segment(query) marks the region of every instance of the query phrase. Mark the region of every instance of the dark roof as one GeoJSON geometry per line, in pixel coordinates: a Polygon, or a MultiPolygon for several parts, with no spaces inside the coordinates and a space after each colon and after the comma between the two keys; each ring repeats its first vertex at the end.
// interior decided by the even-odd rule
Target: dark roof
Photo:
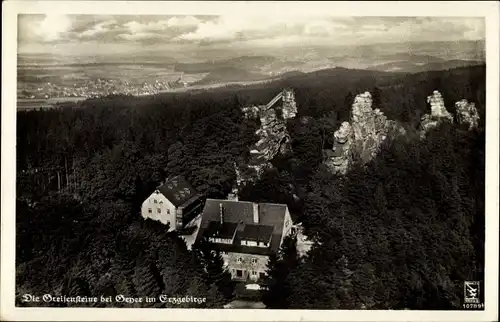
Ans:
{"type": "Polygon", "coordinates": [[[238,224],[239,223],[223,222],[222,224],[218,221],[210,221],[208,226],[205,232],[205,236],[208,237],[216,237],[220,238],[231,239],[234,237],[238,224]]]}
{"type": "Polygon", "coordinates": [[[187,201],[194,198],[198,193],[183,176],[178,176],[173,178],[166,181],[165,183],[158,187],[158,189],[174,206],[178,207],[182,205],[187,201]]]}
{"type": "Polygon", "coordinates": [[[271,236],[273,231],[273,226],[258,225],[252,224],[247,224],[242,231],[239,232],[239,236],[241,240],[244,240],[260,242],[269,242],[271,236]]]}
{"type": "Polygon", "coordinates": [[[222,204],[224,213],[223,221],[230,223],[238,223],[237,231],[233,245],[217,244],[218,248],[225,251],[267,255],[278,252],[280,246],[287,206],[283,204],[259,203],[259,224],[254,223],[254,217],[253,215],[254,207],[252,202],[228,200],[207,199],[203,211],[199,230],[196,238],[197,242],[206,236],[206,231],[210,232],[209,228],[210,222],[216,221],[220,221],[220,204],[222,204]],[[272,227],[270,236],[271,242],[268,248],[241,245],[242,236],[265,236],[272,227]],[[255,233],[255,228],[247,228],[246,234],[244,229],[248,226],[266,226],[270,228],[258,228],[255,233]]]}

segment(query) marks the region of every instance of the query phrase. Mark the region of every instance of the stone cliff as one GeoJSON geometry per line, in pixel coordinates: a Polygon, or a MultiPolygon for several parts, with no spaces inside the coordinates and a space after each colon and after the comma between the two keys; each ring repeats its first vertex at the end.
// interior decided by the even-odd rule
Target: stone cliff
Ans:
{"type": "Polygon", "coordinates": [[[353,157],[357,157],[364,163],[370,161],[377,153],[382,142],[386,139],[390,132],[405,134],[405,130],[393,121],[388,119],[379,109],[372,109],[372,95],[368,92],[357,95],[352,106],[351,118],[351,122],[343,122],[340,128],[334,134],[334,144],[332,150],[325,151],[325,163],[335,172],[343,174],[348,170],[349,165],[352,161],[353,157]]]}
{"type": "Polygon", "coordinates": [[[420,126],[421,130],[421,137],[424,138],[429,129],[436,127],[439,124],[444,121],[453,122],[453,116],[446,110],[442,96],[439,91],[435,90],[431,95],[427,97],[427,103],[431,105],[431,114],[426,114],[421,118],[421,122],[420,126]]]}
{"type": "MultiPolygon", "coordinates": [[[[390,135],[405,135],[405,130],[395,122],[389,119],[378,109],[372,109],[372,95],[368,92],[357,95],[352,106],[351,118],[350,122],[343,122],[340,127],[334,134],[334,142],[332,150],[324,150],[325,162],[334,172],[344,174],[348,171],[349,165],[355,158],[365,163],[375,157],[382,142],[390,135]]],[[[431,105],[431,114],[426,114],[421,118],[420,131],[421,137],[424,138],[427,132],[432,128],[436,127],[442,122],[453,122],[453,115],[446,110],[442,96],[439,91],[435,90],[431,95],[427,97],[427,103],[431,105]]],[[[455,103],[457,120],[461,124],[469,124],[469,130],[478,126],[479,115],[474,103],[470,103],[464,99],[455,103]]]]}
{"type": "Polygon", "coordinates": [[[456,113],[457,119],[460,124],[469,124],[469,130],[478,127],[479,115],[474,103],[469,103],[467,100],[463,99],[460,101],[455,103],[456,113]]]}
{"type": "MultiPolygon", "coordinates": [[[[431,107],[431,114],[426,114],[422,117],[420,127],[421,133],[421,137],[424,138],[429,130],[437,126],[442,122],[449,122],[453,123],[453,115],[446,110],[443,98],[439,91],[435,90],[432,95],[428,96],[427,101],[431,107]]],[[[455,103],[456,113],[456,118],[459,124],[469,124],[469,130],[478,126],[479,115],[474,103],[469,103],[467,100],[463,99],[455,103]]]]}
{"type": "MultiPolygon", "coordinates": [[[[293,89],[285,89],[274,97],[268,104],[264,105],[245,107],[242,110],[246,118],[260,118],[260,126],[256,133],[260,138],[254,145],[250,147],[250,158],[246,163],[235,164],[236,173],[238,178],[237,185],[241,187],[247,183],[258,179],[265,169],[272,167],[270,161],[279,153],[283,154],[291,150],[290,139],[286,125],[286,120],[296,117],[297,111],[297,107],[295,102],[293,89]],[[280,107],[277,103],[280,99],[282,103],[280,107]]],[[[234,188],[231,197],[237,196],[237,189],[234,188]]]]}

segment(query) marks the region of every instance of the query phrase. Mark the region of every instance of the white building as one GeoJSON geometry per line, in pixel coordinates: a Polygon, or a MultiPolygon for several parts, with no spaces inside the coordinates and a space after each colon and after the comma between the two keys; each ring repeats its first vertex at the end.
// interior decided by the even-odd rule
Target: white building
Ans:
{"type": "Polygon", "coordinates": [[[176,230],[181,229],[198,214],[203,210],[203,202],[202,195],[197,192],[181,175],[168,180],[157,188],[143,203],[141,209],[141,214],[144,219],[150,219],[155,220],[170,226],[168,230],[176,230]]]}

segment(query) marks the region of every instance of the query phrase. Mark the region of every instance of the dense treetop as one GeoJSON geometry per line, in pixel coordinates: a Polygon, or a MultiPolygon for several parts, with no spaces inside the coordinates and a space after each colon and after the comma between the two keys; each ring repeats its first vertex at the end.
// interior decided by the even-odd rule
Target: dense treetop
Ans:
{"type": "Polygon", "coordinates": [[[267,282],[274,297],[264,293],[263,299],[269,307],[350,309],[355,308],[458,308],[462,280],[481,280],[483,272],[484,214],[484,166],[485,66],[407,75],[343,69],[336,69],[296,75],[269,84],[143,97],[119,96],[90,100],[56,110],[17,112],[17,293],[114,294],[146,295],[187,293],[207,296],[207,307],[220,307],[234,295],[220,268],[220,255],[209,256],[203,244],[191,253],[176,233],[166,233],[165,226],[142,219],[139,213],[141,203],[162,180],[172,175],[183,174],[207,197],[225,198],[237,178],[232,164],[248,153],[248,147],[257,140],[254,133],[260,122],[244,120],[240,107],[250,104],[264,104],[285,86],[294,88],[299,116],[287,124],[292,140],[292,153],[273,159],[274,168],[264,174],[261,180],[241,191],[241,200],[287,203],[294,219],[303,222],[306,234],[317,242],[309,255],[299,261],[293,254],[293,242],[287,243],[282,256],[271,260],[267,282]],[[376,103],[388,118],[399,121],[407,130],[407,137],[387,140],[376,158],[364,167],[356,166],[343,178],[329,173],[322,164],[322,150],[332,144],[333,132],[348,118],[353,96],[366,90],[376,94],[376,103]],[[419,140],[417,130],[422,115],[428,112],[426,97],[436,89],[442,93],[448,110],[454,114],[454,102],[463,98],[475,102],[481,117],[479,129],[470,132],[463,126],[445,124],[430,132],[426,140],[419,140]],[[285,271],[286,278],[274,278],[285,271]]]}

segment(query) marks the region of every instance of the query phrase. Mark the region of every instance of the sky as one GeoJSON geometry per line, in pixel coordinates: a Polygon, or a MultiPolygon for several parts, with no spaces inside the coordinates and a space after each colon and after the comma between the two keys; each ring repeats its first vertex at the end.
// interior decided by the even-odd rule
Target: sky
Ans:
{"type": "Polygon", "coordinates": [[[119,16],[101,15],[52,15],[33,14],[19,16],[18,31],[18,53],[31,53],[73,55],[103,55],[122,52],[133,54],[150,51],[162,51],[180,54],[194,51],[227,50],[250,53],[258,49],[270,49],[291,46],[323,46],[432,41],[480,40],[485,38],[485,27],[483,18],[445,17],[339,17],[317,16],[271,16],[267,17],[246,15],[199,16],[195,15],[169,16],[144,15],[140,16],[123,15],[119,16]]]}

